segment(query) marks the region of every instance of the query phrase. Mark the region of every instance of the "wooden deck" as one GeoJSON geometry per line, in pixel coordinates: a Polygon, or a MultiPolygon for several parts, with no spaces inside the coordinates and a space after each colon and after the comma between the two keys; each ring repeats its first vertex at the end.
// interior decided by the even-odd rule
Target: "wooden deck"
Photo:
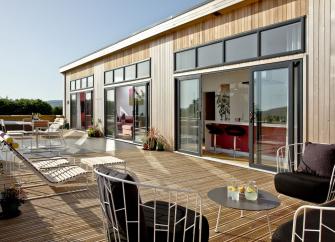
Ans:
{"type": "MultiPolygon", "coordinates": [[[[244,181],[255,180],[260,188],[275,193],[273,182],[273,175],[266,173],[218,163],[170,152],[154,152],[144,151],[133,145],[123,144],[112,152],[89,153],[80,156],[91,156],[114,155],[119,158],[126,159],[128,168],[137,174],[141,181],[149,181],[156,184],[167,185],[180,188],[190,188],[199,192],[203,197],[203,212],[209,221],[210,227],[210,241],[270,241],[269,237],[266,217],[264,212],[245,212],[245,217],[240,219],[240,212],[232,209],[223,209],[221,216],[220,233],[215,233],[214,228],[218,209],[218,205],[208,199],[207,192],[211,189],[226,184],[227,180],[234,177],[244,181]]],[[[78,193],[28,201],[21,206],[22,215],[14,219],[4,221],[0,221],[0,241],[83,241],[104,241],[100,208],[98,204],[96,185],[92,184],[87,192],[78,193]]],[[[273,230],[280,224],[292,218],[294,211],[301,205],[300,201],[283,196],[281,198],[282,203],[280,207],[270,211],[271,225],[273,230]]],[[[30,197],[46,192],[54,192],[51,188],[46,185],[27,189],[30,197]]],[[[1,185],[10,181],[8,177],[2,176],[0,181],[1,185]]],[[[37,178],[31,175],[32,180],[37,178]]]]}

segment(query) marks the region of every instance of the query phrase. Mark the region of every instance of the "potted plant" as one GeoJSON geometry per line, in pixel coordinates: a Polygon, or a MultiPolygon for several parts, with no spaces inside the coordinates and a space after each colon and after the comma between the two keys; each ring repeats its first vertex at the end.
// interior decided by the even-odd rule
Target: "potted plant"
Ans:
{"type": "Polygon", "coordinates": [[[101,121],[99,118],[98,123],[99,124],[94,125],[89,127],[87,131],[88,137],[96,137],[94,138],[102,137],[103,135],[103,134],[101,126],[101,121]]]}
{"type": "Polygon", "coordinates": [[[158,135],[157,140],[157,151],[164,151],[167,145],[168,145],[167,141],[164,136],[160,135],[158,135]]]}
{"type": "Polygon", "coordinates": [[[143,150],[149,150],[149,147],[148,140],[147,136],[144,136],[143,138],[142,136],[142,140],[141,138],[143,146],[143,150]]]}
{"type": "Polygon", "coordinates": [[[13,218],[18,216],[22,213],[19,209],[19,208],[24,202],[26,198],[26,194],[23,190],[20,185],[15,185],[13,186],[8,188],[4,187],[4,192],[3,190],[0,194],[0,202],[2,209],[2,213],[0,214],[0,218],[2,219],[6,219],[13,218]]]}
{"type": "Polygon", "coordinates": [[[156,150],[158,134],[158,130],[154,128],[150,128],[147,133],[147,143],[149,147],[149,150],[156,150]]]}

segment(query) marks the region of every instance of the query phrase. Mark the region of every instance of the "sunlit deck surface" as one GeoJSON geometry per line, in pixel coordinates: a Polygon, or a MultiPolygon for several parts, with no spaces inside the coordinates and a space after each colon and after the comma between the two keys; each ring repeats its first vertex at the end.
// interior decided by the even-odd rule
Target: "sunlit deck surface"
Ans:
{"type": "MultiPolygon", "coordinates": [[[[112,155],[127,161],[127,166],[131,171],[135,172],[140,180],[178,188],[186,188],[198,191],[203,196],[203,212],[209,221],[210,227],[210,241],[270,241],[267,227],[266,212],[245,212],[245,217],[240,219],[240,211],[231,209],[223,208],[221,215],[220,232],[215,234],[214,230],[218,208],[217,204],[208,199],[207,193],[210,189],[227,184],[227,179],[236,178],[244,181],[255,180],[260,188],[276,194],[273,183],[273,175],[266,173],[205,160],[170,152],[155,152],[143,151],[140,147],[130,144],[103,139],[85,138],[84,133],[71,131],[66,133],[68,148],[65,153],[75,155],[77,158],[112,155]]],[[[22,215],[14,219],[0,221],[0,241],[101,241],[105,240],[102,227],[102,217],[99,205],[96,184],[91,184],[88,191],[28,201],[21,206],[22,215]]],[[[292,218],[295,210],[301,205],[300,201],[281,195],[281,206],[270,211],[271,225],[273,230],[282,223],[292,218]]],[[[27,189],[30,197],[54,191],[49,187],[45,185],[27,189]]],[[[8,176],[1,176],[0,185],[11,180],[8,176]]],[[[33,174],[30,179],[38,179],[33,174]]]]}

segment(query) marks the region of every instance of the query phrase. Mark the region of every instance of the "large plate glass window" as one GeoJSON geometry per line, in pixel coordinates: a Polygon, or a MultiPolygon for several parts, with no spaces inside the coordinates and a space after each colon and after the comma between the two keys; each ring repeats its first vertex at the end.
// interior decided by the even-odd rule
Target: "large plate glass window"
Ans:
{"type": "Polygon", "coordinates": [[[188,50],[176,53],[175,58],[176,63],[175,69],[178,70],[194,69],[196,66],[195,49],[190,49],[192,50],[188,50]]]}
{"type": "Polygon", "coordinates": [[[302,28],[302,23],[300,22],[295,23],[279,27],[267,30],[261,32],[261,55],[263,56],[270,55],[299,50],[302,48],[302,38],[301,40],[302,32],[301,34],[302,28]]]}
{"type": "Polygon", "coordinates": [[[136,77],[136,65],[133,65],[125,67],[125,80],[134,80],[136,77]]]}
{"type": "Polygon", "coordinates": [[[120,69],[115,69],[114,72],[114,82],[119,82],[124,80],[124,68],[118,68],[120,69]]]}
{"type": "Polygon", "coordinates": [[[225,41],[225,61],[228,62],[232,62],[240,60],[255,58],[256,58],[258,54],[257,45],[257,34],[255,33],[256,34],[252,34],[225,41]]]}
{"type": "Polygon", "coordinates": [[[144,62],[138,63],[137,66],[137,78],[143,78],[150,77],[150,61],[146,61],[144,62]]]}
{"type": "Polygon", "coordinates": [[[108,84],[113,83],[113,71],[109,71],[105,72],[105,84],[108,84]]]}
{"type": "Polygon", "coordinates": [[[89,88],[94,86],[94,80],[93,76],[91,76],[87,78],[87,87],[89,88]]]}
{"type": "Polygon", "coordinates": [[[213,44],[212,44],[201,47],[198,48],[198,67],[212,66],[213,65],[222,64],[223,62],[223,43],[221,42],[213,44]]]}
{"type": "Polygon", "coordinates": [[[82,78],[81,81],[81,88],[87,88],[87,78],[82,78]]]}

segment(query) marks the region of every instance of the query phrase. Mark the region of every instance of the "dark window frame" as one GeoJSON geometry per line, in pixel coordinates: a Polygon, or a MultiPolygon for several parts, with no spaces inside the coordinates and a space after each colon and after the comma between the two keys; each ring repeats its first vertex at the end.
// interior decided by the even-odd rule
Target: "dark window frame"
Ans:
{"type": "Polygon", "coordinates": [[[134,80],[135,77],[136,80],[137,70],[137,64],[131,64],[133,65],[129,65],[125,67],[124,68],[124,81],[134,80]],[[134,78],[126,79],[128,78],[126,76],[127,72],[126,73],[127,68],[131,68],[132,66],[134,67],[134,78]]]}
{"type": "MultiPolygon", "coordinates": [[[[197,68],[199,65],[199,49],[205,47],[221,43],[222,47],[222,58],[221,63],[223,63],[225,58],[225,51],[224,46],[225,42],[223,41],[216,41],[214,42],[205,44],[205,45],[198,46],[196,49],[195,58],[196,56],[196,61],[195,63],[197,68]]],[[[206,68],[209,66],[202,66],[198,68],[202,68],[206,67],[206,68]]],[[[213,65],[208,65],[211,66],[215,66],[219,64],[215,64],[213,65]]]]}
{"type": "Polygon", "coordinates": [[[152,71],[151,62],[151,58],[150,58],[122,66],[119,66],[119,67],[104,71],[104,85],[110,85],[116,83],[123,83],[127,82],[140,80],[144,79],[151,78],[151,69],[152,71]],[[138,72],[137,74],[138,66],[136,66],[140,63],[144,63],[142,62],[148,62],[149,64],[149,75],[145,77],[138,77],[138,72]],[[125,71],[126,67],[132,66],[133,64],[135,67],[135,79],[131,79],[127,80],[125,78],[125,71]],[[123,69],[123,77],[121,81],[119,81],[115,82],[115,70],[119,70],[117,69],[123,69]],[[106,83],[106,72],[111,72],[109,71],[113,71],[113,82],[109,83],[106,83]]]}
{"type": "Polygon", "coordinates": [[[70,81],[70,91],[72,92],[82,90],[93,89],[94,87],[95,80],[94,75],[90,75],[85,77],[80,78],[70,81]],[[89,87],[88,84],[88,78],[91,77],[93,78],[93,86],[89,87]],[[86,79],[86,87],[84,88],[81,87],[81,81],[82,79],[86,79]],[[71,89],[71,83],[74,82],[75,84],[75,89],[71,89]],[[80,82],[80,88],[77,88],[77,83],[78,79],[80,82]]]}
{"type": "MultiPolygon", "coordinates": [[[[195,68],[188,68],[180,69],[179,72],[185,71],[188,70],[192,70],[196,68],[197,68],[198,64],[198,57],[197,59],[198,53],[197,48],[190,48],[181,50],[174,53],[174,70],[176,70],[177,64],[177,54],[180,53],[188,51],[195,50],[195,68]]],[[[205,45],[209,45],[211,44],[207,44],[205,45]]],[[[198,46],[201,47],[203,46],[198,46]]]]}
{"type": "Polygon", "coordinates": [[[106,85],[114,83],[114,69],[107,71],[104,72],[104,85],[106,85]],[[106,74],[110,72],[112,72],[112,82],[110,82],[106,83],[106,74]]]}
{"type": "Polygon", "coordinates": [[[223,39],[219,40],[215,40],[204,44],[189,48],[185,48],[174,52],[174,59],[173,57],[174,65],[174,73],[179,73],[187,71],[204,69],[222,66],[241,63],[242,62],[246,62],[266,59],[285,56],[303,53],[306,51],[306,15],[301,17],[297,18],[278,23],[270,25],[256,29],[233,35],[223,39]],[[293,24],[301,22],[301,48],[298,50],[289,51],[268,55],[261,56],[261,32],[293,24]],[[257,57],[238,60],[236,61],[226,62],[226,49],[225,43],[226,41],[242,37],[248,35],[257,34],[257,57]],[[223,42],[223,60],[220,64],[201,67],[198,66],[198,48],[209,45],[218,43],[219,42],[223,42]],[[195,59],[196,67],[191,69],[183,69],[177,70],[176,67],[177,63],[176,62],[176,54],[182,52],[195,49],[196,55],[195,59]]]}
{"type": "Polygon", "coordinates": [[[151,59],[149,59],[135,63],[136,67],[136,77],[135,81],[136,80],[147,78],[150,78],[151,76],[151,59]],[[148,62],[149,66],[149,71],[148,76],[142,77],[138,77],[138,65],[142,63],[146,63],[144,62],[148,62]]]}

